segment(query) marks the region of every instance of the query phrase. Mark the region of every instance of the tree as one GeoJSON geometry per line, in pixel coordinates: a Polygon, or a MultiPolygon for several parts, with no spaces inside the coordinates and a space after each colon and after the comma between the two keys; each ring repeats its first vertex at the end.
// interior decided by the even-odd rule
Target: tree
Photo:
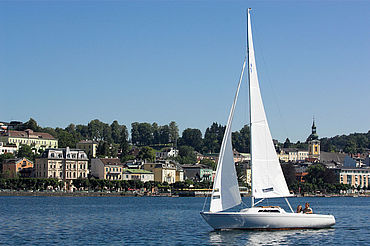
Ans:
{"type": "Polygon", "coordinates": [[[210,127],[206,129],[204,140],[204,150],[207,152],[214,153],[218,153],[220,150],[221,145],[225,129],[226,129],[226,127],[221,125],[214,122],[210,127]]]}
{"type": "Polygon", "coordinates": [[[110,126],[111,130],[111,136],[114,143],[120,143],[121,140],[122,126],[120,126],[117,120],[114,120],[110,126]]]}
{"type": "Polygon", "coordinates": [[[203,144],[202,134],[200,130],[198,129],[194,129],[188,128],[183,131],[182,136],[179,140],[178,145],[181,146],[189,146],[193,147],[196,151],[201,151],[203,144]]]}
{"type": "Polygon", "coordinates": [[[195,149],[190,146],[180,146],[179,149],[179,155],[174,159],[176,160],[182,164],[192,164],[196,162],[196,156],[194,150],[195,149]]]}
{"type": "Polygon", "coordinates": [[[161,126],[159,130],[159,143],[162,144],[168,144],[170,141],[170,129],[168,125],[163,125],[165,126],[161,126]]]}
{"type": "Polygon", "coordinates": [[[214,170],[216,170],[216,165],[215,161],[208,159],[202,159],[200,162],[200,164],[206,165],[207,166],[214,170]]]}
{"type": "Polygon", "coordinates": [[[21,145],[20,149],[18,150],[17,157],[19,158],[23,158],[23,157],[33,160],[34,154],[33,154],[31,146],[27,145],[21,145]]]}
{"type": "Polygon", "coordinates": [[[108,143],[104,141],[100,141],[98,146],[97,149],[97,154],[99,157],[103,157],[110,156],[109,145],[108,143]]]}
{"type": "Polygon", "coordinates": [[[281,164],[281,167],[286,181],[289,188],[293,187],[297,182],[295,175],[296,172],[295,169],[294,165],[292,163],[289,163],[285,164],[281,164]]]}
{"type": "Polygon", "coordinates": [[[121,157],[127,156],[129,151],[128,133],[127,129],[125,125],[122,125],[121,129],[120,138],[119,142],[121,151],[121,157]]]}
{"type": "Polygon", "coordinates": [[[151,124],[147,123],[143,123],[134,122],[132,125],[131,134],[132,142],[134,145],[138,145],[142,146],[149,145],[153,143],[153,128],[151,124]]]}
{"type": "Polygon", "coordinates": [[[41,129],[38,125],[36,121],[37,120],[35,120],[32,118],[30,118],[29,121],[25,122],[22,127],[24,129],[22,130],[29,129],[30,129],[34,131],[39,131],[41,129]]]}
{"type": "Polygon", "coordinates": [[[170,142],[175,144],[176,147],[177,138],[178,139],[179,137],[179,130],[177,125],[175,121],[171,121],[169,125],[170,141],[170,142]]]}
{"type": "Polygon", "coordinates": [[[58,145],[60,148],[71,147],[75,147],[78,140],[72,134],[67,131],[64,130],[60,128],[58,128],[56,129],[58,141],[58,145]]]}
{"type": "Polygon", "coordinates": [[[13,159],[14,157],[15,156],[11,153],[5,153],[1,155],[0,156],[0,171],[1,173],[3,169],[2,168],[3,161],[7,159],[13,159]]]}
{"type": "Polygon", "coordinates": [[[232,134],[232,140],[233,146],[238,152],[245,153],[249,153],[250,151],[250,130],[248,125],[244,125],[244,126],[240,131],[234,132],[232,134]]]}
{"type": "Polygon", "coordinates": [[[290,148],[291,147],[291,143],[289,139],[290,138],[286,138],[286,139],[283,146],[285,148],[290,148]]]}
{"type": "Polygon", "coordinates": [[[145,146],[141,148],[139,153],[138,154],[137,158],[145,160],[154,161],[155,161],[155,150],[153,148],[146,146],[145,146]]]}

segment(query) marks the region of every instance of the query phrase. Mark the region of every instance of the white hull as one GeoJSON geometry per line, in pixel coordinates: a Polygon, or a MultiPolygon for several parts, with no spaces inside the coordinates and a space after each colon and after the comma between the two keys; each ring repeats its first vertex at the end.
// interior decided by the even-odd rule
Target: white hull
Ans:
{"type": "Polygon", "coordinates": [[[255,207],[254,208],[246,209],[239,212],[219,212],[215,213],[207,212],[201,212],[202,216],[208,224],[216,230],[227,229],[265,229],[269,230],[280,229],[315,229],[331,227],[335,224],[335,218],[331,215],[310,214],[292,213],[287,213],[281,208],[276,209],[275,212],[258,212],[264,209],[263,208],[255,207]],[[280,212],[276,212],[277,209],[280,212]]]}

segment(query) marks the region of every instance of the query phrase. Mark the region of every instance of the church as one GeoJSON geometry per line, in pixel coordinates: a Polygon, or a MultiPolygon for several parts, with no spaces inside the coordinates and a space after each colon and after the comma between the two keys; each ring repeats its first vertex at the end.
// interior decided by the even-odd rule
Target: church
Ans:
{"type": "Polygon", "coordinates": [[[317,162],[320,161],[320,142],[318,138],[318,135],[316,131],[315,120],[313,119],[312,131],[306,141],[308,144],[308,159],[313,162],[317,162]]]}

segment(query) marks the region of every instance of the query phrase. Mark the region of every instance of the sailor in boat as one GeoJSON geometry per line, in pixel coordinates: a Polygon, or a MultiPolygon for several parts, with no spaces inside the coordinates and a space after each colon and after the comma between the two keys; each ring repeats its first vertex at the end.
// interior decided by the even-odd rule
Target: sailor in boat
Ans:
{"type": "Polygon", "coordinates": [[[305,210],[304,208],[303,213],[308,214],[312,214],[313,212],[312,207],[311,209],[308,202],[306,202],[305,205],[305,210]]]}
{"type": "Polygon", "coordinates": [[[302,208],[302,207],[303,206],[299,205],[298,204],[296,213],[303,213],[302,208]]]}

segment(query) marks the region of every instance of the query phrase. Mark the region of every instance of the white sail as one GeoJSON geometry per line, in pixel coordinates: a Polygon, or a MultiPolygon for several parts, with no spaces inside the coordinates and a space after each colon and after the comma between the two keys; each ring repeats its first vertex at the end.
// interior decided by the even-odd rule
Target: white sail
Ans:
{"type": "Polygon", "coordinates": [[[231,108],[222,143],[214,182],[212,195],[211,200],[210,208],[210,212],[217,212],[225,210],[233,207],[241,203],[241,198],[239,190],[237,175],[236,173],[233,155],[231,128],[235,107],[237,100],[244,71],[246,61],[244,61],[241,74],[238,85],[233,104],[231,108]]]}
{"type": "Polygon", "coordinates": [[[252,196],[256,198],[262,198],[285,197],[290,196],[288,188],[275,150],[268,124],[266,116],[260,91],[257,73],[254,51],[252,36],[250,14],[248,10],[248,52],[249,77],[250,99],[251,142],[252,184],[252,196]]]}

